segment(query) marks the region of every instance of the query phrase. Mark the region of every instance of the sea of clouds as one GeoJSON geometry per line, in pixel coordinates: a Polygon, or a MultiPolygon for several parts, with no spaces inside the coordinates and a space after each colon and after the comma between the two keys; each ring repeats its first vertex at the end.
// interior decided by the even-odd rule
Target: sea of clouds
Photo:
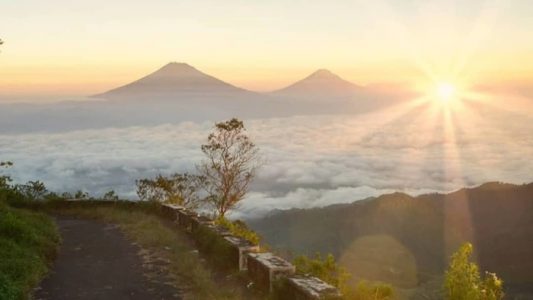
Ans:
{"type": "MultiPolygon", "coordinates": [[[[533,181],[533,117],[531,111],[511,110],[490,106],[473,109],[444,107],[432,104],[402,107],[360,115],[310,116],[246,120],[245,124],[251,137],[260,148],[264,163],[247,197],[234,215],[238,217],[252,217],[264,214],[273,209],[303,208],[350,202],[399,190],[414,195],[435,191],[445,192],[490,181],[500,181],[520,184],[533,181]]],[[[185,123],[121,128],[92,129],[57,133],[0,134],[0,160],[10,160],[16,164],[12,169],[1,171],[11,175],[18,183],[33,180],[43,180],[51,190],[61,192],[82,189],[96,196],[113,189],[125,198],[135,199],[135,180],[156,175],[187,171],[194,172],[196,164],[203,159],[200,147],[213,127],[213,122],[185,123]]]]}

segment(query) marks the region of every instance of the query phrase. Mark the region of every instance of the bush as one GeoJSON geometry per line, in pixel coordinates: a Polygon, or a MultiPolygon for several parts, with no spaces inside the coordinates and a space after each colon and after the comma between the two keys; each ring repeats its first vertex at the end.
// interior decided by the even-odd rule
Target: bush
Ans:
{"type": "Polygon", "coordinates": [[[309,275],[320,278],[322,280],[338,288],[340,288],[346,285],[346,281],[349,279],[350,275],[346,270],[337,264],[333,255],[329,253],[324,259],[318,252],[313,259],[304,255],[296,257],[293,262],[296,268],[296,272],[300,274],[309,275]]]}
{"type": "Polygon", "coordinates": [[[361,280],[355,287],[347,286],[342,289],[342,292],[344,296],[344,299],[351,300],[378,300],[393,299],[393,290],[391,286],[387,284],[379,283],[372,283],[367,281],[361,280]]]}
{"type": "Polygon", "coordinates": [[[160,202],[180,205],[192,210],[196,209],[200,204],[200,199],[197,192],[201,183],[201,179],[199,176],[186,173],[176,173],[168,177],[161,175],[156,176],[154,179],[144,179],[136,180],[137,194],[140,200],[145,201],[160,202]]]}
{"type": "Polygon", "coordinates": [[[372,283],[365,281],[360,281],[355,287],[348,285],[348,279],[352,276],[345,269],[338,265],[333,255],[329,253],[324,259],[318,252],[313,259],[304,255],[296,257],[293,263],[296,268],[296,272],[300,274],[314,276],[338,288],[343,295],[343,299],[350,300],[379,300],[392,299],[393,295],[393,290],[390,285],[379,283],[372,283]]]}
{"type": "Polygon", "coordinates": [[[36,285],[46,273],[48,268],[48,264],[53,258],[55,254],[60,240],[58,232],[54,222],[50,218],[43,214],[12,208],[0,202],[0,299],[6,300],[17,299],[26,299],[32,287],[36,285]]]}
{"type": "Polygon", "coordinates": [[[254,231],[248,228],[246,224],[239,220],[233,222],[223,217],[220,217],[215,220],[216,224],[221,226],[227,229],[234,235],[243,238],[248,241],[254,245],[258,245],[260,241],[259,235],[254,231]]]}
{"type": "Polygon", "coordinates": [[[210,262],[218,268],[225,270],[230,270],[235,267],[231,258],[231,249],[229,244],[219,235],[208,228],[201,225],[195,232],[195,239],[198,247],[206,256],[210,262]]]}
{"type": "Polygon", "coordinates": [[[477,265],[469,260],[474,248],[471,243],[466,243],[455,253],[452,256],[449,268],[445,275],[444,289],[445,291],[445,298],[451,300],[499,300],[503,298],[503,282],[493,273],[486,272],[484,278],[481,278],[477,265]]]}

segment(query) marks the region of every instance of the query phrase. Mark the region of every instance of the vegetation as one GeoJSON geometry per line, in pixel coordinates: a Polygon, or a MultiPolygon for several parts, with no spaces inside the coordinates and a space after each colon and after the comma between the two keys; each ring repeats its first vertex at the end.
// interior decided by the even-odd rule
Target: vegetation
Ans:
{"type": "Polygon", "coordinates": [[[393,290],[389,285],[378,283],[370,283],[366,281],[360,281],[355,287],[348,285],[348,280],[351,276],[345,269],[338,265],[333,255],[329,254],[324,258],[318,253],[312,258],[304,255],[296,257],[293,262],[296,268],[297,273],[307,275],[315,276],[332,285],[340,289],[345,299],[350,300],[380,300],[391,299],[393,295],[393,290]]]}
{"type": "Polygon", "coordinates": [[[413,197],[399,193],[384,195],[370,201],[359,201],[349,204],[339,204],[323,208],[297,209],[273,213],[261,219],[246,222],[273,248],[282,251],[312,255],[316,252],[334,253],[340,264],[354,275],[349,281],[355,286],[358,279],[386,282],[394,286],[396,295],[418,293],[443,298],[442,292],[443,276],[449,261],[448,245],[461,245],[462,241],[472,240],[472,232],[475,237],[475,245],[481,276],[485,270],[495,273],[504,280],[506,296],[511,299],[530,294],[529,288],[533,283],[533,241],[530,237],[533,227],[533,183],[520,185],[488,183],[478,187],[465,189],[445,195],[432,194],[413,197]],[[462,218],[466,212],[469,220],[467,229],[462,218]]]}
{"type": "Polygon", "coordinates": [[[202,180],[199,176],[186,173],[181,174],[177,173],[167,177],[159,175],[154,179],[141,179],[136,181],[137,189],[137,194],[142,201],[156,201],[175,204],[183,206],[189,209],[196,209],[200,203],[200,199],[197,192],[202,180]]]}
{"type": "Polygon", "coordinates": [[[119,196],[116,194],[114,190],[108,191],[110,192],[105,193],[102,199],[102,200],[107,201],[117,201],[119,200],[119,196]]]}
{"type": "MultiPolygon", "coordinates": [[[[30,201],[35,199],[35,195],[41,195],[41,193],[34,194],[33,192],[43,191],[39,183],[34,191],[34,185],[29,185],[28,189],[21,192],[20,186],[12,186],[10,176],[2,175],[0,180],[0,299],[26,299],[31,290],[47,272],[49,262],[53,259],[60,241],[59,234],[54,222],[47,215],[9,207],[8,202],[14,197],[21,201],[30,201]]],[[[10,167],[13,163],[7,162],[1,162],[0,167],[10,167]]]]}
{"type": "MultiPolygon", "coordinates": [[[[243,199],[257,167],[258,150],[245,134],[243,122],[235,119],[225,122],[216,124],[216,132],[209,135],[207,144],[201,147],[208,159],[198,167],[201,175],[181,174],[177,173],[167,177],[159,175],[154,179],[142,179],[137,181],[137,193],[142,200],[178,204],[194,210],[199,206],[210,207],[218,217],[217,223],[236,235],[244,238],[255,244],[259,244],[259,237],[242,222],[238,221],[232,222],[223,217],[243,199]],[[206,191],[207,197],[200,198],[199,187],[206,191]]],[[[12,184],[12,179],[8,176],[0,176],[0,200],[21,207],[45,208],[62,207],[61,211],[65,210],[76,214],[101,218],[110,222],[118,223],[127,234],[146,248],[164,256],[171,262],[170,270],[181,280],[185,277],[192,287],[196,296],[207,299],[215,298],[219,299],[232,298],[236,294],[223,289],[214,283],[212,276],[203,266],[184,236],[176,236],[176,232],[165,226],[158,217],[150,213],[150,205],[140,208],[149,208],[143,212],[125,209],[120,205],[105,207],[90,205],[80,205],[63,207],[61,200],[73,199],[82,200],[94,200],[87,192],[80,190],[73,194],[69,193],[57,194],[48,191],[41,181],[31,181],[25,184],[12,184]],[[172,251],[159,253],[164,248],[172,251]]],[[[19,295],[24,288],[31,287],[46,270],[39,263],[33,263],[37,271],[26,273],[34,279],[26,280],[14,287],[12,280],[22,280],[21,277],[6,279],[2,277],[2,288],[6,293],[19,295]]],[[[16,210],[22,217],[12,216],[1,221],[16,223],[18,219],[23,220],[25,212],[16,210]]],[[[117,201],[118,197],[113,190],[103,196],[103,200],[117,201]]],[[[0,167],[12,167],[12,162],[1,162],[0,167]]],[[[40,215],[34,219],[44,221],[45,215],[40,215]]],[[[16,228],[7,223],[1,223],[6,228],[16,228]]],[[[9,213],[15,209],[3,204],[9,213]]],[[[40,233],[36,233],[31,238],[38,239],[40,233]]],[[[15,256],[16,251],[6,246],[2,249],[11,249],[15,256]]],[[[224,258],[223,251],[219,251],[220,257],[224,258]]],[[[49,227],[42,225],[43,230],[49,227]]]]}
{"type": "Polygon", "coordinates": [[[36,200],[43,200],[46,195],[48,191],[46,187],[43,182],[39,181],[29,181],[29,182],[25,184],[21,184],[16,186],[17,190],[21,193],[24,198],[31,201],[36,200]]]}
{"type": "Polygon", "coordinates": [[[40,213],[29,212],[25,210],[12,208],[0,201],[0,299],[10,300],[11,299],[26,299],[32,288],[39,283],[42,277],[47,273],[49,263],[53,258],[56,252],[60,239],[57,229],[53,221],[45,215],[40,213]]]}
{"type": "Polygon", "coordinates": [[[216,224],[221,226],[227,229],[234,235],[243,238],[248,241],[254,245],[258,245],[260,241],[259,235],[254,231],[248,228],[248,226],[243,222],[239,220],[235,221],[231,221],[223,217],[220,217],[215,220],[216,224]]]}
{"type": "Polygon", "coordinates": [[[233,253],[228,243],[220,235],[206,227],[201,226],[194,232],[196,244],[201,252],[205,255],[208,261],[219,270],[226,273],[234,271],[236,266],[231,258],[233,253]]]}
{"type": "MultiPolygon", "coordinates": [[[[13,184],[13,180],[9,175],[0,175],[0,200],[12,206],[20,207],[29,206],[39,203],[69,199],[90,199],[88,194],[79,190],[74,196],[69,193],[64,193],[61,195],[48,191],[44,183],[40,181],[29,181],[24,184],[13,184]]],[[[13,162],[0,162],[0,168],[9,168],[13,166],[13,162]]]]}
{"type": "Polygon", "coordinates": [[[203,186],[208,195],[205,200],[208,205],[213,208],[217,216],[223,218],[227,212],[235,207],[244,197],[259,165],[259,158],[258,149],[246,134],[243,122],[234,118],[228,121],[215,124],[215,132],[208,136],[207,144],[201,146],[202,151],[207,157],[205,161],[197,167],[203,179],[203,186]]]}
{"type": "Polygon", "coordinates": [[[303,255],[296,257],[293,262],[298,273],[311,275],[317,277],[330,284],[337,287],[341,287],[346,285],[346,282],[350,276],[347,271],[338,265],[333,255],[329,254],[323,259],[320,253],[316,253],[314,258],[303,255]]]}
{"type": "MultiPolygon", "coordinates": [[[[199,174],[177,173],[167,177],[160,174],[154,178],[140,179],[136,181],[137,189],[137,194],[142,201],[153,201],[177,204],[193,210],[200,207],[211,209],[216,218],[223,220],[227,212],[236,207],[239,202],[245,197],[249,186],[260,164],[259,150],[245,133],[244,122],[234,118],[228,121],[215,124],[215,131],[208,136],[207,143],[200,147],[206,158],[197,168],[199,174]]],[[[229,229],[247,235],[244,231],[226,222],[229,229]]]]}
{"type": "Polygon", "coordinates": [[[473,247],[470,243],[466,243],[452,256],[449,268],[446,273],[444,287],[446,299],[453,300],[498,300],[503,299],[503,282],[493,273],[486,272],[484,278],[481,278],[478,266],[470,260],[473,249],[473,247]]]}

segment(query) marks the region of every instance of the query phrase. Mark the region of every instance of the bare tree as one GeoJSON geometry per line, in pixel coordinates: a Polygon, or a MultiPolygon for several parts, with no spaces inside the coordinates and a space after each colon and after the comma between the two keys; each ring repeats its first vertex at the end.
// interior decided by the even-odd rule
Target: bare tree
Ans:
{"type": "Polygon", "coordinates": [[[206,159],[197,167],[204,187],[208,194],[206,200],[207,204],[213,207],[218,217],[223,218],[228,211],[234,208],[244,197],[260,163],[260,159],[258,149],[246,134],[243,122],[234,118],[228,121],[215,124],[215,131],[208,136],[207,144],[201,145],[202,152],[206,155],[206,159]]]}

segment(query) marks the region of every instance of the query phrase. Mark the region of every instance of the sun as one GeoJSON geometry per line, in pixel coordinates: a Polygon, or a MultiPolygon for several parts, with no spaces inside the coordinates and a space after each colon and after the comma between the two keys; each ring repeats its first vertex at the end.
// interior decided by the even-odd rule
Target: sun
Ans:
{"type": "Polygon", "coordinates": [[[455,85],[448,82],[441,82],[437,84],[436,89],[436,95],[437,100],[443,102],[443,103],[447,103],[455,99],[457,95],[457,90],[455,85]]]}

